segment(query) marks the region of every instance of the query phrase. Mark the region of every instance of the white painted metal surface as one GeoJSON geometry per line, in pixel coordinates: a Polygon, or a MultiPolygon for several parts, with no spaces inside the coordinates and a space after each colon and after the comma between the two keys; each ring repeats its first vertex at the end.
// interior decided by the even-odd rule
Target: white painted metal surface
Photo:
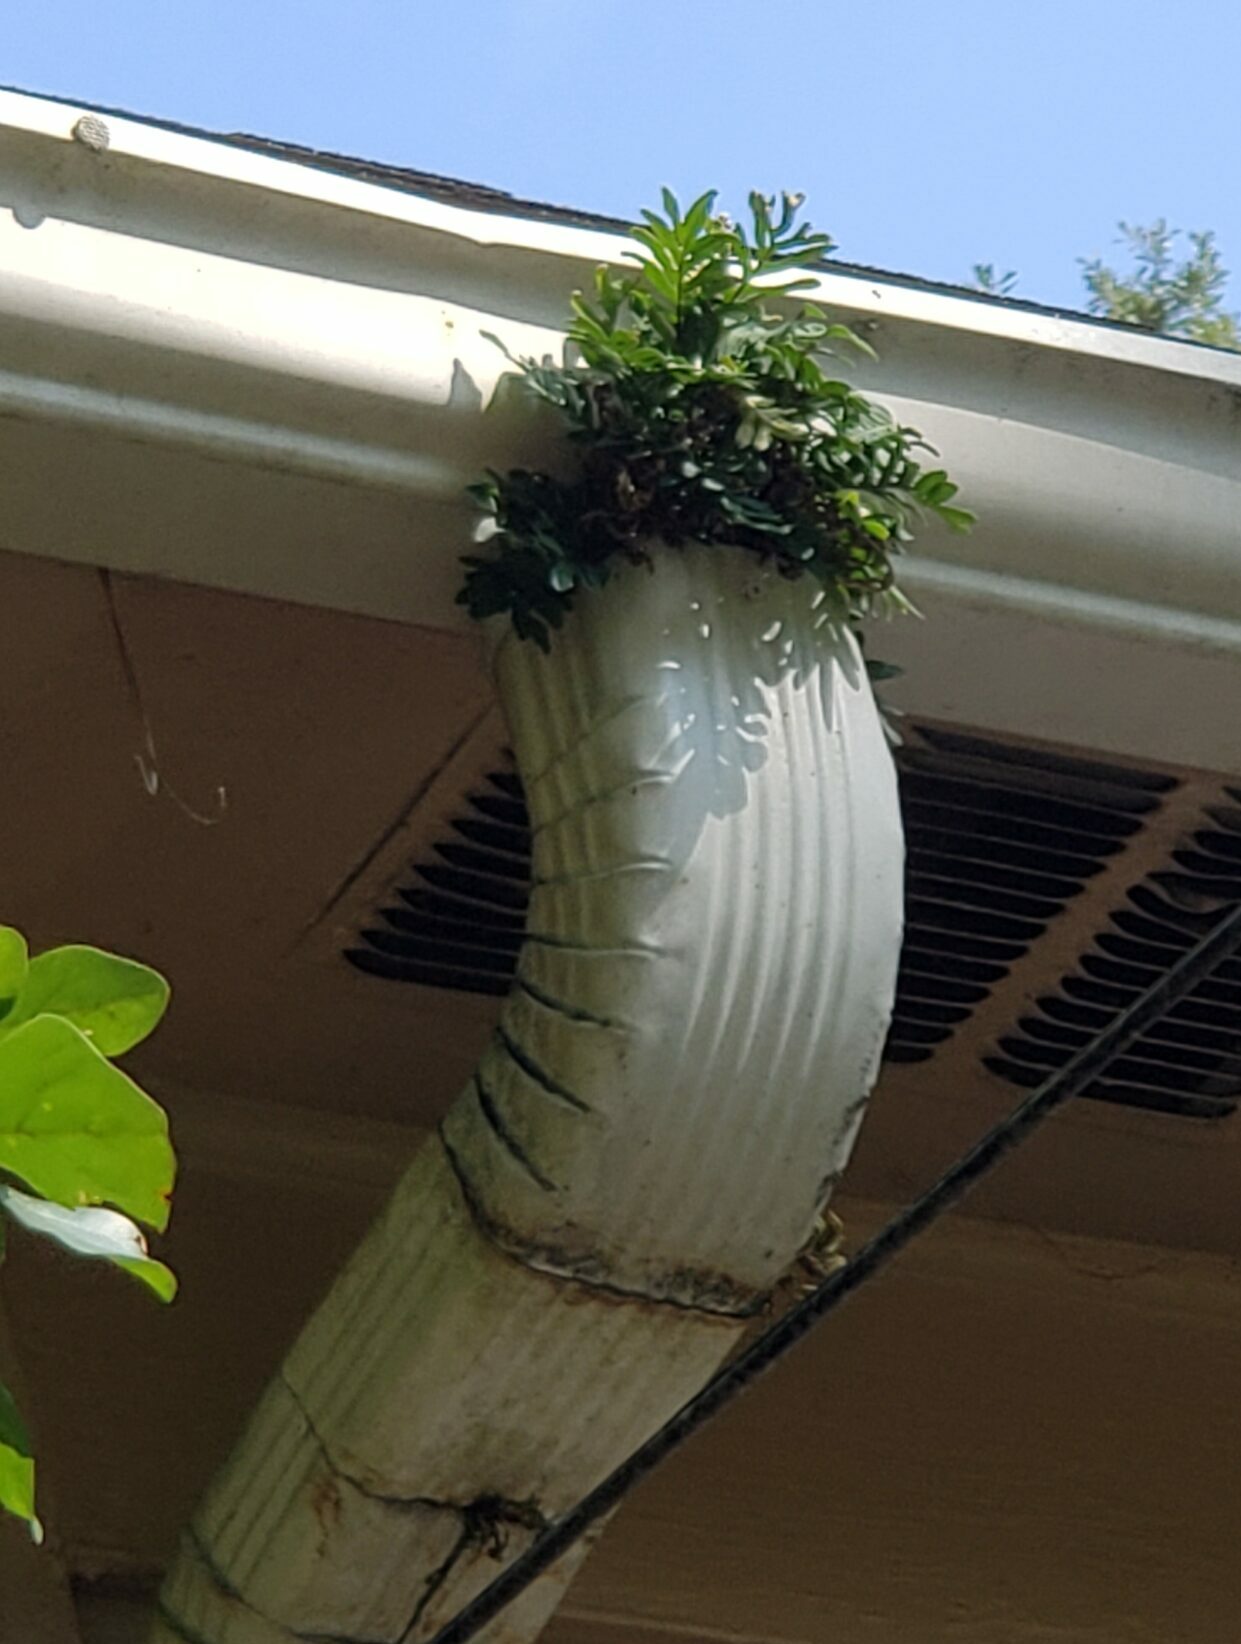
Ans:
{"type": "MultiPolygon", "coordinates": [[[[162,1636],[225,1644],[283,1644],[293,1635],[403,1644],[427,1637],[549,1518],[561,1513],[705,1380],[803,1244],[847,1159],[877,1067],[892,998],[900,936],[901,837],[892,764],[853,641],[831,623],[808,582],[784,582],[742,552],[664,550],[654,575],[631,567],[582,605],[547,657],[509,638],[499,646],[497,674],[532,815],[535,887],[517,985],[483,1064],[290,1354],[236,1454],[210,1492],[166,1587],[162,1636]]],[[[516,1644],[536,1637],[571,1571],[559,1572],[489,1636],[516,1644]]]]}

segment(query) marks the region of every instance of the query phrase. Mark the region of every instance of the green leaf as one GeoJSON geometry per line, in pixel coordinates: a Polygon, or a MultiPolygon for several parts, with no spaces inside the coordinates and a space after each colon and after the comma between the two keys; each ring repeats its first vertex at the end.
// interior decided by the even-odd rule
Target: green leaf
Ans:
{"type": "Polygon", "coordinates": [[[866,659],[866,668],[868,676],[872,683],[880,683],[901,677],[905,670],[900,666],[878,660],[866,659]]]}
{"type": "Polygon", "coordinates": [[[948,506],[940,504],[937,508],[938,517],[954,532],[962,534],[969,532],[976,522],[976,515],[971,511],[961,508],[948,506]]]}
{"type": "Polygon", "coordinates": [[[18,1177],[43,1196],[68,1207],[108,1203],[161,1230],[167,1225],[175,1164],[163,1111],[66,1019],[42,1015],[0,1038],[0,1169],[18,1177]]]}
{"type": "Polygon", "coordinates": [[[40,1015],[58,1015],[70,1021],[106,1056],[119,1056],[145,1038],[158,1023],[166,1007],[170,991],[162,975],[146,966],[82,944],[49,949],[30,962],[25,982],[12,1009],[0,1027],[3,1034],[40,1015]]]}
{"type": "Polygon", "coordinates": [[[114,1266],[129,1273],[153,1291],[159,1300],[167,1304],[175,1298],[178,1288],[178,1281],[174,1272],[163,1263],[153,1258],[115,1258],[114,1266]]]}
{"type": "Polygon", "coordinates": [[[29,1437],[11,1394],[4,1384],[0,1382],[0,1507],[26,1522],[33,1540],[37,1543],[43,1540],[42,1527],[35,1513],[34,1464],[29,1437]]]}
{"type": "Polygon", "coordinates": [[[0,926],[0,1020],[8,1015],[25,981],[28,968],[28,953],[26,941],[20,932],[11,927],[0,926]]]}
{"type": "Polygon", "coordinates": [[[687,240],[702,239],[717,196],[717,191],[709,190],[700,195],[687,210],[684,217],[685,236],[687,240]]]}
{"type": "Polygon", "coordinates": [[[877,358],[875,350],[861,335],[852,328],[843,324],[833,324],[828,327],[826,334],[828,338],[843,342],[866,357],[873,360],[877,358]]]}
{"type": "Polygon", "coordinates": [[[142,1232],[130,1218],[107,1208],[83,1208],[69,1209],[0,1184],[0,1208],[31,1233],[52,1239],[75,1254],[109,1261],[146,1283],[165,1303],[172,1300],[176,1292],[176,1277],[164,1264],[150,1257],[142,1232]]]}

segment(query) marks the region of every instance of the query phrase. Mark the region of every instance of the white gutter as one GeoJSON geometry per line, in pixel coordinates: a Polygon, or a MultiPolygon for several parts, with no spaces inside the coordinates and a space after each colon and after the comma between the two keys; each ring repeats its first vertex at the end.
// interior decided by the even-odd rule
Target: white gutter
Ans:
{"type": "MultiPolygon", "coordinates": [[[[441,233],[479,246],[526,250],[593,264],[617,260],[624,238],[611,232],[533,218],[468,209],[236,146],[225,137],[192,136],[140,119],[108,115],[104,118],[109,140],[100,160],[132,159],[305,202],[312,202],[441,233]]],[[[1077,353],[1241,385],[1241,358],[1148,334],[938,291],[852,272],[819,276],[821,298],[832,305],[860,310],[881,307],[887,316],[1077,353]]],[[[0,91],[0,129],[65,143],[83,118],[93,118],[88,107],[17,92],[0,91]]]]}
{"type": "MultiPolygon", "coordinates": [[[[493,330],[515,351],[555,350],[567,295],[598,261],[618,259],[624,240],[599,230],[464,208],[109,114],[103,150],[74,138],[82,108],[17,93],[0,97],[0,299],[0,448],[10,480],[0,546],[438,626],[458,626],[456,560],[470,529],[460,489],[486,465],[546,459],[546,439],[502,410],[481,414],[503,360],[481,333],[493,330]]],[[[1131,672],[1134,644],[1173,656],[1188,721],[1177,751],[1188,763],[1241,764],[1238,733],[1222,723],[1214,664],[1235,655],[1241,635],[1236,519],[1241,515],[1241,358],[1165,339],[844,272],[820,275],[815,296],[870,334],[882,361],[851,372],[934,440],[983,522],[970,539],[930,538],[908,582],[939,613],[986,613],[985,636],[1027,683],[1002,718],[1008,728],[1166,758],[1166,730],[1132,705],[1129,687],[1054,710],[1037,686],[1049,623],[1078,686],[1100,656],[1131,672]]],[[[930,633],[905,626],[888,649],[919,663],[921,710],[995,724],[997,691],[971,692],[956,650],[935,660],[930,633]]]]}

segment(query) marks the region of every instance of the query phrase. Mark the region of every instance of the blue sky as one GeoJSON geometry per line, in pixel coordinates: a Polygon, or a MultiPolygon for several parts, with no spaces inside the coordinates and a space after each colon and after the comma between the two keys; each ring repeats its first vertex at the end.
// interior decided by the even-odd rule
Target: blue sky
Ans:
{"type": "MultiPolygon", "coordinates": [[[[46,6],[7,0],[0,40],[0,83],[222,130],[246,130],[484,182],[530,197],[631,217],[666,182],[685,195],[716,185],[734,208],[750,187],[802,189],[810,218],[836,238],[842,258],[932,278],[964,279],[978,260],[1020,271],[1019,294],[1045,302],[1080,304],[1079,255],[1113,254],[1117,219],[1216,229],[1226,265],[1241,272],[1241,96],[1241,0],[1009,0],[805,0],[627,0],[227,0],[60,0],[46,6]]],[[[1235,278],[1229,301],[1241,308],[1241,278],[1235,278]]]]}

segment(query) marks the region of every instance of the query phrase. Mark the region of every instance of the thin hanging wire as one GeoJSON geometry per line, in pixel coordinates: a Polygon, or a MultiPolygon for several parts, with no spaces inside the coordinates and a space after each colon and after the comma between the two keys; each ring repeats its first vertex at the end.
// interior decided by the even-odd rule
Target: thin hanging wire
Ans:
{"type": "Polygon", "coordinates": [[[1009,1115],[989,1131],[926,1192],[891,1221],[844,1266],[823,1281],[712,1378],[705,1387],[571,1509],[548,1527],[531,1545],[435,1635],[429,1644],[467,1644],[665,1459],[767,1371],[825,1317],[871,1278],[1031,1135],[1049,1115],[1087,1087],[1115,1056],[1125,1050],[1223,961],[1241,949],[1241,910],[1239,906],[1009,1115]]]}
{"type": "Polygon", "coordinates": [[[193,822],[206,827],[214,826],[222,819],[227,807],[227,794],[223,784],[216,789],[216,815],[206,815],[187,803],[162,774],[159,754],[156,747],[152,723],[122,621],[111,571],[101,566],[98,573],[116,646],[118,660],[142,742],[142,751],[133,755],[145,791],[153,799],[162,792],[193,822]]]}

